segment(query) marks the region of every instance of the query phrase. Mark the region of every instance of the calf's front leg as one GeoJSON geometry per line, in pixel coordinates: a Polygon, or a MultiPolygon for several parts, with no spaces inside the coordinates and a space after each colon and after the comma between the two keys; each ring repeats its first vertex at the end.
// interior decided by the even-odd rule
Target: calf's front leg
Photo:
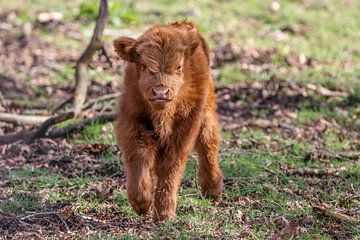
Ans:
{"type": "Polygon", "coordinates": [[[152,132],[147,130],[135,119],[127,118],[126,111],[122,111],[125,113],[119,117],[116,123],[117,135],[117,141],[123,153],[126,176],[126,188],[128,200],[130,204],[137,214],[142,215],[147,214],[151,209],[153,202],[153,178],[152,174],[156,150],[156,145],[153,139],[152,132]]]}
{"type": "MultiPolygon", "coordinates": [[[[189,119],[178,121],[180,122],[173,124],[178,127],[174,129],[173,135],[168,144],[162,148],[158,149],[154,166],[154,171],[157,178],[155,189],[154,208],[154,218],[157,220],[162,220],[174,217],[176,209],[177,195],[178,190],[188,157],[195,143],[195,141],[200,129],[200,121],[198,117],[193,119],[189,118],[189,119]],[[186,126],[192,126],[189,128],[186,126]]],[[[196,113],[201,112],[196,109],[193,111],[196,113]]]]}
{"type": "Polygon", "coordinates": [[[144,148],[140,148],[132,151],[125,150],[125,168],[127,176],[126,187],[128,199],[129,202],[137,214],[144,215],[148,213],[151,209],[153,202],[153,182],[152,173],[154,161],[154,152],[149,149],[144,148]]]}
{"type": "Polygon", "coordinates": [[[157,178],[155,190],[154,203],[154,211],[153,215],[155,220],[163,220],[175,217],[177,197],[177,194],[181,179],[186,163],[186,161],[190,151],[184,152],[180,150],[180,152],[172,151],[167,152],[160,155],[157,159],[154,168],[157,178]]]}

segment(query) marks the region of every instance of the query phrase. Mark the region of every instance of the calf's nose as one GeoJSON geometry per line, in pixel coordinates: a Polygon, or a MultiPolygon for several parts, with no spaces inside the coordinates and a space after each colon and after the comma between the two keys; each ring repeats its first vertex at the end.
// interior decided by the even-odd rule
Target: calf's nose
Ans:
{"type": "Polygon", "coordinates": [[[155,98],[164,99],[166,98],[169,91],[169,89],[152,89],[153,94],[155,98]]]}

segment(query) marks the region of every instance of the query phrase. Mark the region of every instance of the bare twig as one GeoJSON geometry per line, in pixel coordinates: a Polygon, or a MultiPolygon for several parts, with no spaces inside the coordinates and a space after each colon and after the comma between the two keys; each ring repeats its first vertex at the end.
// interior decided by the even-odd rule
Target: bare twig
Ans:
{"type": "Polygon", "coordinates": [[[72,95],[71,97],[67,99],[58,105],[53,108],[50,112],[53,114],[55,113],[67,105],[67,104],[72,102],[74,98],[72,95]]]}
{"type": "Polygon", "coordinates": [[[113,99],[114,99],[120,96],[122,94],[119,92],[115,93],[109,94],[106,95],[103,95],[95,99],[93,99],[86,103],[82,108],[82,110],[84,110],[90,108],[94,105],[101,102],[106,101],[113,99]]]}
{"type": "Polygon", "coordinates": [[[57,116],[55,116],[48,119],[36,130],[32,136],[27,139],[26,138],[26,142],[32,142],[34,139],[39,138],[45,136],[46,133],[50,126],[51,127],[53,125],[57,124],[57,123],[65,121],[74,117],[74,113],[72,112],[68,112],[57,116]]]}
{"type": "MultiPolygon", "coordinates": [[[[120,96],[122,94],[119,92],[115,93],[113,93],[105,95],[103,95],[95,99],[92,99],[90,100],[82,106],[82,110],[85,110],[100,102],[106,101],[109,100],[114,99],[120,96]]],[[[72,96],[53,108],[53,110],[51,110],[52,115],[53,114],[60,110],[69,103],[70,103],[73,101],[74,97],[72,96]]]]}
{"type": "Polygon", "coordinates": [[[110,55],[107,50],[103,45],[101,48],[102,53],[105,57],[106,58],[106,62],[109,63],[110,68],[114,67],[113,66],[110,55]]]}
{"type": "Polygon", "coordinates": [[[108,7],[107,0],[100,0],[100,7],[98,19],[95,27],[91,41],[83,53],[78,60],[76,64],[76,69],[75,73],[76,83],[74,99],[74,111],[77,116],[82,108],[83,103],[84,103],[86,98],[88,85],[88,81],[85,77],[85,73],[86,69],[94,54],[102,45],[101,37],[107,21],[108,13],[108,7]]]}
{"type": "Polygon", "coordinates": [[[333,211],[332,211],[329,209],[319,206],[315,206],[314,208],[313,206],[313,211],[317,212],[318,213],[322,214],[326,216],[331,217],[339,221],[343,222],[360,223],[360,219],[355,218],[351,216],[333,211]]]}
{"type": "Polygon", "coordinates": [[[46,121],[49,117],[49,116],[28,115],[23,115],[8,113],[0,113],[0,121],[10,122],[18,124],[33,125],[41,124],[42,123],[46,121]]]}

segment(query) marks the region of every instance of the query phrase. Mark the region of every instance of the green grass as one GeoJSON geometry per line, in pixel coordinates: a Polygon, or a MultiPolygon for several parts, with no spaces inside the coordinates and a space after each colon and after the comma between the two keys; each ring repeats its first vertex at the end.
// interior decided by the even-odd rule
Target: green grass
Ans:
{"type": "Polygon", "coordinates": [[[113,144],[117,141],[115,141],[114,131],[114,127],[112,123],[109,123],[104,125],[97,123],[93,123],[93,124],[86,126],[83,132],[82,131],[82,136],[78,137],[77,137],[76,141],[86,143],[98,143],[109,144],[113,144]]]}

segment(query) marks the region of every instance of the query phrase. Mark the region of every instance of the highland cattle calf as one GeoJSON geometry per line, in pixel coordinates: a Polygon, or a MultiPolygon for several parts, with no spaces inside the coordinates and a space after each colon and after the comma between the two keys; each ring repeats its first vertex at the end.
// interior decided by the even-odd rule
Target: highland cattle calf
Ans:
{"type": "Polygon", "coordinates": [[[218,196],[223,190],[223,178],[217,159],[220,138],[219,125],[216,113],[216,97],[214,91],[214,84],[210,70],[210,49],[194,25],[188,22],[177,22],[167,25],[156,25],[151,27],[138,38],[120,37],[114,41],[115,50],[121,58],[128,62],[125,72],[123,92],[116,121],[116,136],[119,146],[123,153],[127,180],[126,186],[128,201],[136,212],[141,215],[151,212],[156,220],[164,220],[175,216],[177,193],[188,157],[194,147],[197,152],[199,159],[198,175],[202,193],[207,196],[218,196]]]}

